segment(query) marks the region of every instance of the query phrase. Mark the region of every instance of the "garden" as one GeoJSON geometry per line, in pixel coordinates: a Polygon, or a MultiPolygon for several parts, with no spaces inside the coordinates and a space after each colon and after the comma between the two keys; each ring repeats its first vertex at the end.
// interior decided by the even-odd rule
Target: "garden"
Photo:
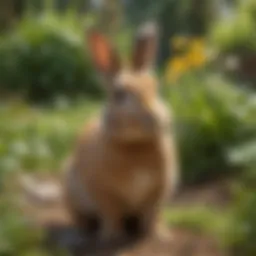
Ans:
{"type": "MultiPolygon", "coordinates": [[[[0,5],[0,30],[0,256],[38,256],[55,255],[42,246],[45,233],[27,218],[18,184],[19,177],[32,176],[44,176],[57,177],[61,172],[63,162],[72,149],[77,136],[88,120],[100,110],[104,103],[105,94],[91,60],[85,37],[86,33],[92,26],[96,26],[110,37],[124,56],[129,53],[131,47],[129,43],[138,25],[148,19],[156,19],[162,32],[159,47],[157,73],[161,82],[161,93],[167,105],[174,114],[176,136],[181,168],[181,183],[177,193],[170,204],[163,212],[164,219],[174,231],[174,237],[182,247],[178,255],[204,256],[213,255],[256,256],[256,2],[252,0],[207,0],[203,1],[193,0],[155,0],[58,1],[23,1],[23,5],[17,5],[19,1],[11,0],[0,5]],[[199,247],[208,246],[207,252],[194,252],[191,248],[195,243],[199,247]],[[186,242],[180,242],[184,238],[186,242]]],[[[57,256],[65,253],[56,252],[57,256]]]]}

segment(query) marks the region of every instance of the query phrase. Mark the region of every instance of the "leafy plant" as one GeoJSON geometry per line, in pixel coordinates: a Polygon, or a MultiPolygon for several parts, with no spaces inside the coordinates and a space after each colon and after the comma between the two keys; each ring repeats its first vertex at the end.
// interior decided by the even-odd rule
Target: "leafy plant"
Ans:
{"type": "Polygon", "coordinates": [[[84,41],[83,30],[81,24],[71,16],[60,16],[50,13],[46,13],[39,17],[29,16],[24,19],[18,26],[14,32],[3,37],[0,43],[0,56],[1,60],[0,67],[0,87],[1,91],[25,95],[29,100],[38,101],[46,101],[54,99],[59,96],[73,97],[81,94],[97,96],[100,92],[97,80],[85,47],[84,41]]]}
{"type": "Polygon", "coordinates": [[[216,77],[207,75],[207,80],[203,74],[200,76],[189,76],[185,77],[177,84],[165,89],[167,92],[167,99],[174,111],[176,117],[178,141],[183,174],[183,180],[185,184],[192,184],[216,178],[220,176],[229,174],[237,165],[230,162],[229,153],[232,148],[247,142],[256,137],[255,108],[254,104],[249,104],[253,97],[244,91],[216,77]]]}
{"type": "Polygon", "coordinates": [[[256,9],[255,0],[240,0],[237,5],[236,12],[230,19],[224,19],[217,23],[213,30],[212,35],[213,42],[219,47],[221,52],[228,53],[234,53],[245,54],[256,53],[256,21],[255,17],[256,9]]]}

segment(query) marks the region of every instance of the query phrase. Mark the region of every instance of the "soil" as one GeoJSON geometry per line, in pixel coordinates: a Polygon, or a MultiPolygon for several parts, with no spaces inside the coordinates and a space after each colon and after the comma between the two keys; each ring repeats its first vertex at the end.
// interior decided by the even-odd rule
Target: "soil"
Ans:
{"type": "MultiPolygon", "coordinates": [[[[215,238],[211,237],[185,229],[174,228],[170,229],[166,227],[163,235],[157,235],[135,242],[125,241],[121,241],[117,244],[109,243],[105,244],[90,240],[79,233],[72,225],[72,223],[61,201],[48,203],[40,201],[28,196],[28,193],[23,193],[22,209],[24,210],[24,214],[38,226],[42,227],[48,232],[47,240],[45,245],[50,249],[60,247],[68,251],[74,256],[85,256],[89,255],[94,256],[227,256],[227,253],[222,250],[215,238]]],[[[171,203],[173,207],[181,206],[192,207],[196,205],[210,205],[216,207],[224,207],[228,204],[230,196],[228,192],[228,185],[226,181],[222,181],[216,183],[205,185],[201,187],[192,188],[184,190],[173,199],[171,203]]]]}

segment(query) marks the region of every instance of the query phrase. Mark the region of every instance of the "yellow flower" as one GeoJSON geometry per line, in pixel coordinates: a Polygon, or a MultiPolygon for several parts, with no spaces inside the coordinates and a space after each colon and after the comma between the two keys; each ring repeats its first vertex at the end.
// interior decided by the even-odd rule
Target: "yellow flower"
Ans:
{"type": "Polygon", "coordinates": [[[190,50],[187,55],[188,61],[190,62],[191,66],[197,68],[202,66],[206,63],[207,59],[206,53],[205,50],[205,45],[203,40],[201,39],[195,39],[191,42],[190,49],[190,50]]]}
{"type": "Polygon", "coordinates": [[[175,37],[172,41],[172,45],[174,49],[178,50],[182,50],[183,53],[178,56],[176,56],[169,60],[166,71],[166,77],[167,81],[172,82],[176,82],[183,74],[192,69],[201,67],[205,64],[207,60],[207,56],[205,50],[205,44],[204,40],[200,38],[196,38],[189,41],[187,38],[183,37],[175,37]]]}
{"type": "Polygon", "coordinates": [[[187,58],[181,57],[174,57],[174,58],[170,60],[167,66],[167,72],[166,77],[168,81],[173,82],[177,81],[178,78],[187,71],[190,67],[189,68],[189,64],[186,59],[187,58]]]}

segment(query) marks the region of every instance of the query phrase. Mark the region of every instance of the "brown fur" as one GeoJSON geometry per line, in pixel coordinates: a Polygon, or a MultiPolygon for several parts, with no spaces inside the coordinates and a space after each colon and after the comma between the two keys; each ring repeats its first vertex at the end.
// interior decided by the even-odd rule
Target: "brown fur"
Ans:
{"type": "MultiPolygon", "coordinates": [[[[121,231],[121,219],[125,216],[140,215],[144,228],[149,231],[154,229],[154,224],[159,213],[159,208],[170,193],[176,181],[177,166],[174,143],[170,129],[170,116],[158,94],[158,86],[156,77],[144,66],[142,58],[140,62],[140,70],[121,70],[112,77],[110,90],[114,90],[115,85],[119,86],[135,96],[140,106],[135,115],[141,116],[140,120],[126,118],[125,113],[120,116],[119,110],[111,100],[111,94],[106,108],[110,114],[110,126],[106,125],[104,113],[86,126],[79,140],[76,148],[71,158],[67,169],[66,190],[66,201],[73,216],[79,225],[86,224],[86,218],[92,214],[98,214],[103,222],[102,231],[102,236],[118,236],[121,231]],[[152,126],[148,131],[143,125],[144,115],[150,115],[152,126]],[[128,133],[120,124],[123,116],[128,127],[128,133]],[[133,132],[141,129],[140,136],[134,136],[133,132]]],[[[96,55],[97,65],[101,65],[100,59],[96,55]]],[[[151,61],[146,54],[140,56],[147,56],[146,61],[151,61]]],[[[111,47],[102,47],[106,49],[111,47]]]]}

